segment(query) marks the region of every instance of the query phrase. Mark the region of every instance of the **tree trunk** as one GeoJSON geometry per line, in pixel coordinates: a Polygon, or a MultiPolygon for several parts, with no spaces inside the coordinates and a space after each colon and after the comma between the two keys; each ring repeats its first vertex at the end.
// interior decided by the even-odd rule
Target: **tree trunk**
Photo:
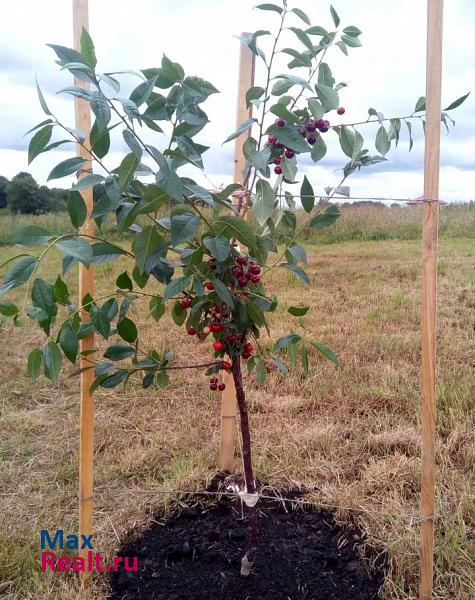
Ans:
{"type": "MultiPolygon", "coordinates": [[[[233,356],[232,367],[232,372],[235,385],[237,401],[240,415],[240,424],[242,443],[244,475],[247,494],[255,494],[256,490],[252,464],[251,444],[249,423],[247,407],[242,381],[241,362],[240,356],[233,356]]],[[[248,516],[249,518],[249,531],[250,537],[248,550],[241,560],[241,575],[245,576],[249,575],[254,562],[257,549],[257,539],[258,535],[257,526],[257,517],[256,506],[249,506],[248,516]]]]}

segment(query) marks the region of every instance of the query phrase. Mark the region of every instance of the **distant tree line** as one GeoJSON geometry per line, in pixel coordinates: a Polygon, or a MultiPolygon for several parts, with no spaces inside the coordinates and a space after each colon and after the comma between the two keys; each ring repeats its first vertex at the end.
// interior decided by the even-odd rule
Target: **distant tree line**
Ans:
{"type": "Polygon", "coordinates": [[[3,176],[0,176],[0,209],[7,208],[13,213],[32,214],[38,214],[61,211],[66,209],[66,202],[68,194],[68,190],[60,188],[50,188],[46,186],[40,186],[29,172],[20,172],[10,180],[3,176]]]}

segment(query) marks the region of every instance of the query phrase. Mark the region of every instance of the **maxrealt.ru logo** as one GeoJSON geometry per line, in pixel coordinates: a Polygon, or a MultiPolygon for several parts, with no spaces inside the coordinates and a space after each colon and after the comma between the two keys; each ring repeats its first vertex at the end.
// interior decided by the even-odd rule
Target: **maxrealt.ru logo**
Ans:
{"type": "Polygon", "coordinates": [[[48,530],[41,530],[40,534],[41,548],[41,571],[67,572],[74,571],[76,572],[93,571],[101,572],[118,571],[123,567],[125,571],[138,571],[138,558],[113,556],[112,564],[104,564],[104,557],[99,553],[94,551],[92,540],[93,535],[82,535],[80,536],[72,534],[65,535],[64,530],[57,530],[52,536],[48,530]],[[50,550],[76,550],[87,551],[86,557],[80,556],[61,556],[54,552],[45,550],[47,547],[50,550]]]}

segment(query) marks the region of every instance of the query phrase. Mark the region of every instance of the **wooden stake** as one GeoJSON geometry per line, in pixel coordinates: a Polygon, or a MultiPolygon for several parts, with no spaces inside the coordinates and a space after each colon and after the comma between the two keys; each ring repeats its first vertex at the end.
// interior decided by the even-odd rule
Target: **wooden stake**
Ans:
{"type": "Polygon", "coordinates": [[[427,37],[426,125],[425,130],[424,205],[422,240],[422,403],[421,407],[422,447],[421,500],[420,504],[421,524],[420,600],[430,600],[433,594],[434,530],[435,484],[436,372],[437,276],[439,192],[440,148],[441,80],[442,74],[443,0],[428,0],[427,37]]]}
{"type": "MultiPolygon", "coordinates": [[[[94,370],[90,369],[81,373],[80,384],[80,442],[79,487],[79,534],[90,535],[92,531],[93,489],[94,400],[89,391],[94,378],[94,370]]],[[[88,29],[88,0],[73,0],[74,49],[80,51],[81,46],[80,41],[83,28],[88,29]]],[[[75,97],[75,124],[77,129],[81,129],[86,136],[85,147],[89,147],[89,137],[91,129],[91,116],[89,103],[85,100],[75,97]]],[[[88,269],[80,262],[79,267],[79,300],[82,305],[82,300],[86,294],[94,295],[94,275],[92,266],[88,269]]],[[[94,235],[94,222],[91,216],[93,205],[93,189],[89,188],[81,192],[88,211],[88,216],[80,231],[81,234],[94,235]]],[[[77,155],[87,160],[78,176],[78,180],[92,172],[92,163],[90,155],[87,150],[77,144],[77,155]]],[[[94,349],[94,333],[80,340],[80,352],[94,349]]],[[[85,571],[80,573],[84,581],[90,580],[91,573],[85,571]]],[[[89,85],[75,78],[75,84],[89,89],[89,85]]],[[[87,549],[79,551],[83,559],[87,559],[87,549]]],[[[88,313],[84,310],[81,315],[83,321],[88,319],[88,313]]],[[[80,368],[91,366],[81,359],[80,368]]]]}
{"type": "MultiPolygon", "coordinates": [[[[219,459],[219,466],[224,470],[231,471],[233,467],[235,446],[237,437],[237,413],[236,392],[232,375],[228,372],[224,372],[223,378],[226,388],[222,395],[221,432],[219,459]]],[[[248,89],[254,85],[255,56],[245,44],[241,43],[239,69],[236,128],[252,116],[252,106],[247,109],[245,96],[248,89]]],[[[250,135],[250,129],[236,139],[234,157],[234,182],[244,184],[243,170],[246,162],[243,151],[243,145],[250,135]]],[[[242,207],[248,197],[237,195],[232,197],[235,208],[242,207]]],[[[251,37],[251,33],[242,33],[242,37],[251,37]]]]}

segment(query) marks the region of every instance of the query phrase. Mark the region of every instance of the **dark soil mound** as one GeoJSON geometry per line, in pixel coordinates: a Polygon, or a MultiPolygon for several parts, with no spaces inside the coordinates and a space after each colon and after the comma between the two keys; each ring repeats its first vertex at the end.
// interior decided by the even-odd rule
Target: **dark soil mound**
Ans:
{"type": "MultiPolygon", "coordinates": [[[[138,539],[124,544],[120,551],[121,556],[138,557],[139,572],[117,572],[111,576],[110,600],[354,600],[368,600],[377,598],[384,576],[382,568],[370,576],[356,549],[362,538],[355,528],[343,528],[335,523],[331,512],[264,499],[259,501],[259,550],[252,575],[247,578],[240,577],[240,560],[246,549],[247,537],[246,520],[242,518],[241,502],[224,496],[213,502],[195,495],[188,499],[188,507],[182,509],[167,520],[157,514],[156,521],[138,539]]],[[[293,494],[285,491],[286,498],[293,494]]]]}

